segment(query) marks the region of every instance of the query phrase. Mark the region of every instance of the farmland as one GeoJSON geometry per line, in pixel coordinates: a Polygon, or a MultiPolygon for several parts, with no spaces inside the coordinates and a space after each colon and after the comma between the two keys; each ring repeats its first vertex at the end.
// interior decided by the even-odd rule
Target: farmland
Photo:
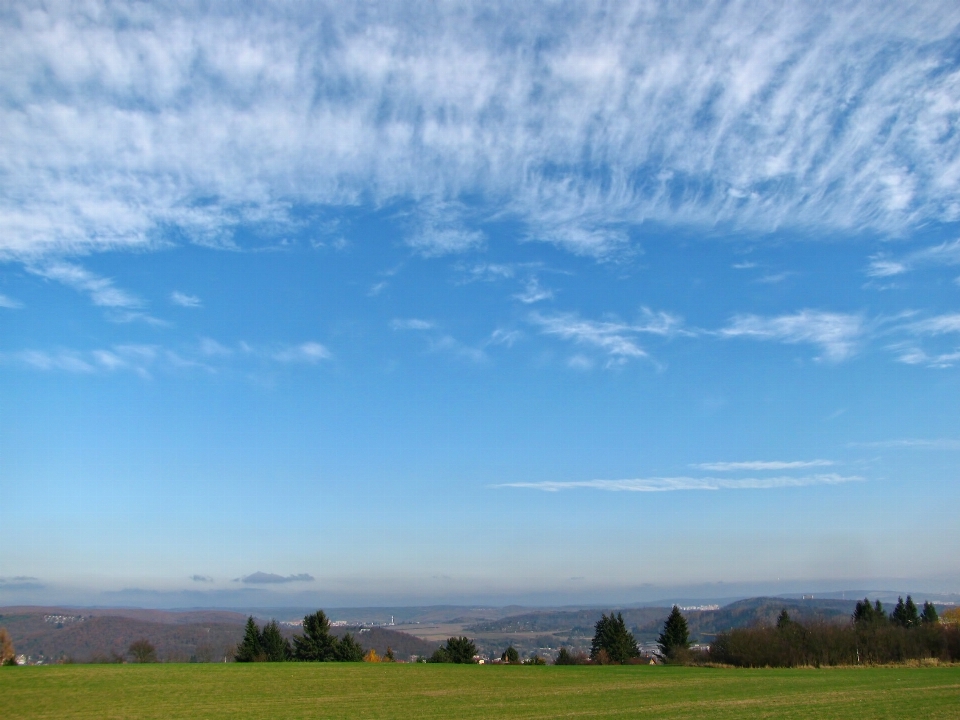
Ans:
{"type": "Polygon", "coordinates": [[[758,670],[633,666],[611,667],[545,667],[304,663],[248,664],[69,665],[42,667],[0,668],[0,702],[4,718],[157,718],[180,717],[223,718],[365,718],[384,717],[457,718],[628,717],[641,713],[663,718],[706,716],[718,718],[791,717],[955,718],[960,701],[960,666],[758,670]]]}

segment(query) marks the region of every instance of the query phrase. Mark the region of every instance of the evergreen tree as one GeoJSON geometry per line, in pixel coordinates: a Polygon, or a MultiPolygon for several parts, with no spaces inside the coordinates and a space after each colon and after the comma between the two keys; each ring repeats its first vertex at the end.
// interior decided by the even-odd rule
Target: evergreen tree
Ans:
{"type": "Polygon", "coordinates": [[[864,597],[864,600],[857,602],[853,615],[853,619],[856,624],[867,624],[888,620],[879,598],[873,606],[868,599],[864,597]]]}
{"type": "Polygon", "coordinates": [[[265,625],[260,635],[261,644],[263,652],[267,661],[272,662],[278,662],[290,660],[292,656],[292,652],[289,640],[283,637],[278,624],[275,619],[265,625]]]}
{"type": "Polygon", "coordinates": [[[250,615],[246,624],[244,637],[237,649],[235,660],[238,662],[258,662],[265,660],[265,655],[263,647],[262,636],[254,618],[250,615]]]}
{"type": "Polygon", "coordinates": [[[634,636],[627,629],[621,613],[615,615],[611,612],[608,617],[605,613],[595,625],[595,634],[592,640],[590,658],[596,661],[600,660],[602,651],[606,653],[604,660],[621,664],[632,658],[639,656],[639,651],[634,636]]]}
{"type": "Polygon", "coordinates": [[[689,635],[686,621],[678,606],[674,605],[670,614],[664,624],[664,628],[657,641],[662,653],[668,658],[673,656],[679,650],[689,648],[689,635]]]}
{"type": "Polygon", "coordinates": [[[389,645],[385,654],[383,658],[384,662],[395,662],[395,657],[391,647],[389,645]]]}
{"type": "Polygon", "coordinates": [[[431,663],[447,663],[470,664],[475,662],[474,657],[477,653],[476,646],[468,637],[461,636],[459,637],[450,637],[443,646],[439,647],[427,661],[431,663]]]}
{"type": "MultiPolygon", "coordinates": [[[[364,652],[363,648],[354,638],[351,633],[347,633],[337,642],[334,657],[335,660],[341,662],[361,662],[364,658],[364,652]]],[[[392,653],[388,650],[388,656],[392,659],[392,653]]]]}
{"type": "Polygon", "coordinates": [[[478,652],[474,643],[466,637],[461,636],[459,637],[452,637],[448,639],[444,650],[449,662],[460,664],[470,664],[475,662],[474,657],[478,652]]]}
{"type": "Polygon", "coordinates": [[[322,610],[318,610],[313,614],[305,616],[303,622],[304,634],[294,636],[294,657],[301,661],[332,661],[336,659],[337,640],[330,632],[330,621],[322,610]]]}
{"type": "Polygon", "coordinates": [[[776,623],[776,627],[782,630],[789,626],[792,622],[792,621],[786,609],[782,609],[779,615],[776,623]]]}
{"type": "Polygon", "coordinates": [[[930,602],[924,602],[923,610],[921,616],[921,624],[937,624],[939,621],[938,613],[934,605],[930,602]]]}
{"type": "Polygon", "coordinates": [[[519,662],[519,653],[511,644],[504,652],[501,657],[501,661],[509,663],[515,663],[519,662]]]}
{"type": "Polygon", "coordinates": [[[912,599],[912,597],[908,595],[906,603],[901,596],[898,598],[898,602],[890,617],[891,622],[902,627],[909,628],[920,624],[920,619],[918,610],[912,599]]]}

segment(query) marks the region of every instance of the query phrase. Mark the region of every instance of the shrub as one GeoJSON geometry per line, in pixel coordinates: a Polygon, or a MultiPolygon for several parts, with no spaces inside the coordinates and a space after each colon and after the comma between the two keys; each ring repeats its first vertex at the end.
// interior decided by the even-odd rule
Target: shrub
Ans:
{"type": "Polygon", "coordinates": [[[565,647],[561,647],[559,652],[554,661],[554,665],[582,665],[587,664],[589,660],[586,654],[582,652],[575,653],[570,653],[565,647]]]}
{"type": "Polygon", "coordinates": [[[148,663],[157,662],[157,659],[155,647],[146,639],[140,639],[133,642],[129,647],[128,652],[134,659],[138,663],[148,663]]]}

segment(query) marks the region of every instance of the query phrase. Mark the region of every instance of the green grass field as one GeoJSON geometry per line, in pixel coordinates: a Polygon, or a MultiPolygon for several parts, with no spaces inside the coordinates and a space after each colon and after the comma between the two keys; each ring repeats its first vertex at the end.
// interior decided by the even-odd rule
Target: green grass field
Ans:
{"type": "Polygon", "coordinates": [[[280,664],[67,666],[0,668],[0,718],[272,718],[475,718],[632,717],[640,715],[661,718],[960,718],[960,667],[757,670],[635,666],[621,667],[526,667],[427,665],[314,664],[280,664]]]}

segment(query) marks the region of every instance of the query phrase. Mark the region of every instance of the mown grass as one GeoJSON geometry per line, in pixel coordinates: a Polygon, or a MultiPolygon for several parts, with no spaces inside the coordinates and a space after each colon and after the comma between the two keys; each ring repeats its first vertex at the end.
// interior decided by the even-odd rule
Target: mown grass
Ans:
{"type": "Polygon", "coordinates": [[[662,718],[960,718],[960,667],[909,668],[905,667],[762,670],[632,666],[620,667],[530,667],[423,665],[315,664],[281,664],[66,666],[0,668],[0,718],[271,718],[544,718],[565,717],[592,718],[648,716],[662,718]]]}

